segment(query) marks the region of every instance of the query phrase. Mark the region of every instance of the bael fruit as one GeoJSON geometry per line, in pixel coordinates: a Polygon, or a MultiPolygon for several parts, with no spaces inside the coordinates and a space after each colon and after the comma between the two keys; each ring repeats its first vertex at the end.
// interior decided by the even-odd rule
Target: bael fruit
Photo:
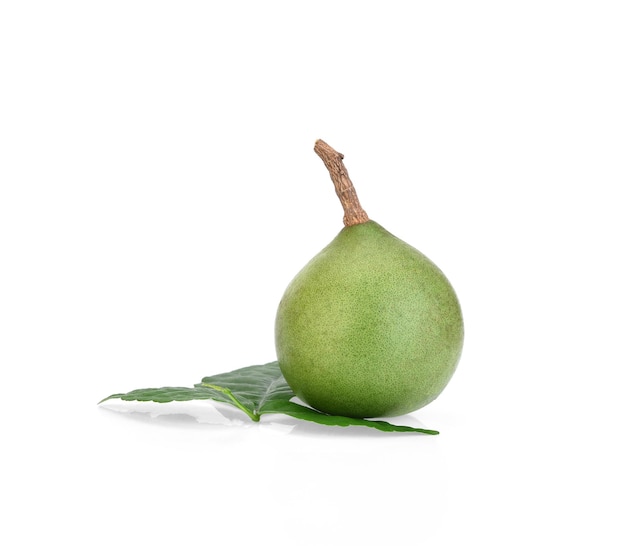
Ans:
{"type": "Polygon", "coordinates": [[[439,268],[420,252],[387,231],[369,218],[361,206],[340,154],[319,139],[313,148],[325,163],[345,212],[344,227],[331,243],[312,259],[296,276],[287,288],[278,308],[275,327],[277,357],[283,375],[296,395],[312,407],[326,413],[360,418],[401,415],[423,407],[439,395],[453,375],[460,357],[463,341],[463,321],[457,297],[451,285],[439,268]]]}

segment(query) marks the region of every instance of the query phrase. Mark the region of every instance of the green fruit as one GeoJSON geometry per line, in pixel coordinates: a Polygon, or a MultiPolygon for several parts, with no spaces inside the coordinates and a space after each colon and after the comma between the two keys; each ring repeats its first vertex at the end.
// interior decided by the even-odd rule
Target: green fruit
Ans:
{"type": "Polygon", "coordinates": [[[455,292],[443,273],[428,258],[369,219],[360,205],[339,154],[322,141],[317,141],[316,151],[328,167],[345,210],[345,226],[334,240],[308,263],[290,283],[279,305],[276,321],[276,349],[281,370],[287,382],[299,398],[313,407],[326,413],[360,418],[399,415],[413,411],[433,401],[445,387],[456,369],[463,343],[463,320],[455,292]]]}

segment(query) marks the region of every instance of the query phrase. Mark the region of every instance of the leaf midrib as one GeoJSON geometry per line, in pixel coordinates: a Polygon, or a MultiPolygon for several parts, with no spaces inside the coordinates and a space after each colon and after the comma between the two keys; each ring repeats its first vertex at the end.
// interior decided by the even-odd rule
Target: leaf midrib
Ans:
{"type": "Polygon", "coordinates": [[[274,385],[282,379],[281,377],[277,377],[271,381],[260,400],[259,401],[258,406],[256,410],[259,414],[261,413],[261,409],[272,391],[274,385]]]}

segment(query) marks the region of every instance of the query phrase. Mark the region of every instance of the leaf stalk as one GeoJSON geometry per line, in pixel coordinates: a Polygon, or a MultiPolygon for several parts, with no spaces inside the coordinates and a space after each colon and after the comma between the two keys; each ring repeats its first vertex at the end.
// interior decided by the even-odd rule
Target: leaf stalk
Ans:
{"type": "Polygon", "coordinates": [[[253,411],[251,411],[240,403],[240,401],[235,397],[230,389],[216,385],[202,382],[201,385],[204,387],[213,389],[223,393],[231,399],[236,407],[237,407],[247,414],[250,418],[252,420],[256,422],[260,421],[260,415],[253,411]]]}

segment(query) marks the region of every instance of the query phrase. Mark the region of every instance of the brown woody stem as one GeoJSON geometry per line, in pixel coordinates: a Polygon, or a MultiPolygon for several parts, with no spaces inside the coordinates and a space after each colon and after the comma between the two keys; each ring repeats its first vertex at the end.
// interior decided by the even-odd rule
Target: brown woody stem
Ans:
{"type": "Polygon", "coordinates": [[[343,155],[335,150],[322,140],[317,140],[314,147],[314,150],[324,163],[329,172],[337,194],[344,210],[344,224],[347,227],[367,222],[369,219],[367,214],[360,205],[356,192],[343,163],[343,155]]]}

